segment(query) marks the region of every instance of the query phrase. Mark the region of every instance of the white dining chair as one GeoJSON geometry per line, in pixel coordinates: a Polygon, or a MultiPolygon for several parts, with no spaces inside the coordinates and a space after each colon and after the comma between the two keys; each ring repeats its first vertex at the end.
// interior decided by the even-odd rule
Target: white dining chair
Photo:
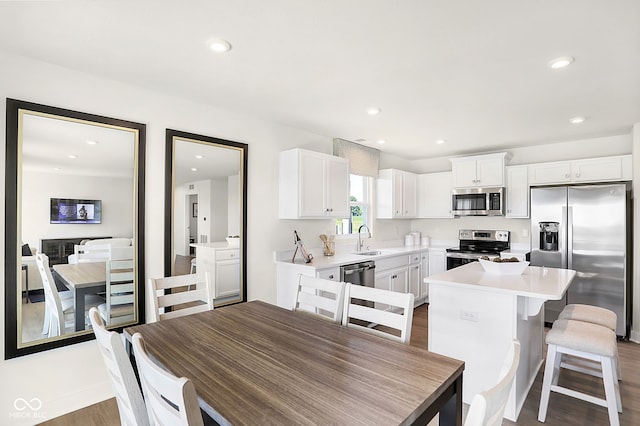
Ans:
{"type": "Polygon", "coordinates": [[[113,386],[122,426],[144,426],[149,425],[149,421],[146,407],[132,366],[120,335],[116,332],[107,330],[97,309],[92,307],[89,312],[89,316],[94,333],[113,386]]]}
{"type": "Polygon", "coordinates": [[[210,290],[210,277],[208,272],[201,274],[189,274],[155,279],[150,278],[148,282],[152,301],[152,316],[154,321],[162,320],[187,315],[213,309],[213,305],[210,290]]]}
{"type": "Polygon", "coordinates": [[[491,388],[475,395],[469,408],[464,424],[466,426],[497,426],[502,424],[504,413],[510,392],[514,381],[520,358],[520,342],[515,338],[510,345],[508,351],[498,378],[497,384],[491,388]]]}
{"type": "Polygon", "coordinates": [[[46,333],[48,337],[54,337],[64,334],[68,331],[72,331],[74,316],[74,302],[73,298],[66,297],[62,299],[59,294],[49,266],[49,260],[47,255],[43,253],[36,253],[36,262],[41,278],[43,286],[45,298],[45,319],[46,333]]]}
{"type": "Polygon", "coordinates": [[[338,282],[320,278],[308,276],[300,274],[299,277],[294,310],[300,310],[312,312],[323,318],[331,319],[332,321],[340,323],[342,319],[344,298],[345,286],[345,282],[338,282]]]}
{"type": "Polygon", "coordinates": [[[410,340],[413,315],[414,297],[413,293],[403,293],[352,284],[346,284],[342,324],[397,341],[408,344],[410,340]],[[386,309],[380,309],[383,305],[386,309]]]}
{"type": "Polygon", "coordinates": [[[199,407],[196,391],[192,381],[184,377],[179,378],[156,365],[146,351],[141,333],[135,333],[132,337],[132,344],[143,391],[149,419],[152,425],[181,425],[198,426],[203,425],[203,419],[199,407]]]}
{"type": "Polygon", "coordinates": [[[105,261],[110,258],[111,245],[107,244],[101,244],[89,245],[86,244],[82,245],[74,245],[74,254],[68,256],[68,261],[70,264],[105,261]]]}
{"type": "Polygon", "coordinates": [[[98,309],[101,316],[107,325],[116,325],[131,322],[135,320],[135,298],[136,294],[135,290],[134,275],[135,268],[133,259],[106,260],[106,303],[99,305],[98,309]]]}

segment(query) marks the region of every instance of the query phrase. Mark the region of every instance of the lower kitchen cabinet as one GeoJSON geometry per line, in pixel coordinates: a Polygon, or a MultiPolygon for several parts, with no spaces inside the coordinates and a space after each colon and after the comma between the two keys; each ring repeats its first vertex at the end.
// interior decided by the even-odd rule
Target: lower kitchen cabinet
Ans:
{"type": "Polygon", "coordinates": [[[229,248],[226,243],[212,243],[208,244],[200,244],[196,245],[196,270],[198,273],[205,272],[209,272],[211,283],[211,293],[215,301],[239,294],[240,286],[240,256],[238,248],[229,248]]]}

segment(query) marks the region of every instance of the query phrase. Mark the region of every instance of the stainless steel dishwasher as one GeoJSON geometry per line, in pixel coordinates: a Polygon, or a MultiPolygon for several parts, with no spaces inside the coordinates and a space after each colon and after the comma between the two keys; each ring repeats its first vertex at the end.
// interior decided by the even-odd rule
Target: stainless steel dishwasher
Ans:
{"type": "MultiPolygon", "coordinates": [[[[360,285],[370,287],[374,287],[375,281],[375,261],[366,261],[353,264],[345,265],[341,266],[340,271],[340,277],[341,281],[349,283],[353,285],[360,285]]],[[[353,303],[373,307],[373,302],[365,301],[358,299],[352,299],[353,303]]]]}

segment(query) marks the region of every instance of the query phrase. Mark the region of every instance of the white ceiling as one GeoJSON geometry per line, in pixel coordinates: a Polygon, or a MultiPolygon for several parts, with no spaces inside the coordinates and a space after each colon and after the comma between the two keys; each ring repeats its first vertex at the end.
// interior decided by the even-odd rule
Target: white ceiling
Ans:
{"type": "Polygon", "coordinates": [[[0,2],[0,49],[94,74],[293,126],[326,136],[357,140],[408,159],[454,155],[626,133],[640,120],[640,0],[561,0],[521,1],[509,0],[321,0],[248,0],[240,1],[96,0],[92,1],[0,2]],[[223,55],[211,53],[205,43],[211,37],[225,38],[234,48],[223,55]],[[564,70],[550,70],[548,61],[559,56],[574,56],[575,62],[564,70]],[[589,119],[581,125],[570,124],[568,119],[581,114],[589,119]],[[371,117],[364,111],[371,106],[379,106],[383,113],[371,117]],[[389,142],[381,146],[374,142],[382,137],[389,142]],[[436,139],[447,139],[446,145],[435,145],[436,139]]]}

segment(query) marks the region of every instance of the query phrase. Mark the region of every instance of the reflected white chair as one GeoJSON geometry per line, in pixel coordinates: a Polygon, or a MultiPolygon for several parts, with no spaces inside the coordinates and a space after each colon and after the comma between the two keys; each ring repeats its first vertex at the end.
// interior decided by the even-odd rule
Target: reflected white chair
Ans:
{"type": "MultiPolygon", "coordinates": [[[[45,298],[45,313],[43,331],[48,337],[53,337],[72,332],[75,330],[74,315],[74,299],[71,291],[58,292],[56,285],[49,266],[49,259],[47,255],[43,253],[37,253],[35,257],[37,266],[42,280],[45,298]]],[[[97,305],[103,300],[97,296],[88,296],[85,305],[88,309],[97,305]]]]}
{"type": "Polygon", "coordinates": [[[122,425],[133,426],[143,426],[150,425],[146,408],[134,371],[124,347],[121,336],[117,333],[106,329],[97,308],[90,308],[89,315],[93,330],[113,385],[122,425]]]}
{"type": "Polygon", "coordinates": [[[59,294],[49,267],[49,260],[47,255],[43,253],[36,253],[36,262],[41,278],[43,286],[45,298],[45,324],[47,327],[47,337],[53,337],[58,336],[66,333],[68,327],[73,327],[74,313],[74,303],[73,298],[66,297],[62,300],[59,294]]]}
{"type": "Polygon", "coordinates": [[[312,312],[323,318],[331,319],[335,322],[340,323],[342,319],[344,298],[345,286],[345,282],[339,282],[308,276],[300,274],[296,295],[296,300],[294,306],[294,310],[300,310],[312,312]]]}
{"type": "Polygon", "coordinates": [[[149,286],[152,302],[152,314],[154,321],[162,320],[191,314],[205,311],[213,309],[212,299],[210,293],[210,281],[209,272],[202,274],[191,274],[168,277],[156,279],[149,278],[149,286]]]}
{"type": "Polygon", "coordinates": [[[196,392],[192,381],[183,377],[179,378],[156,365],[146,351],[141,333],[135,333],[132,337],[133,348],[150,422],[153,425],[183,425],[196,426],[203,425],[203,421],[199,406],[196,392]]]}
{"type": "Polygon", "coordinates": [[[87,244],[83,245],[74,245],[74,254],[68,256],[68,262],[71,264],[91,262],[99,262],[108,260],[110,258],[111,250],[111,245],[107,244],[100,244],[90,245],[87,244]]]}
{"type": "Polygon", "coordinates": [[[397,341],[408,344],[410,340],[414,303],[414,295],[410,293],[403,293],[352,284],[346,284],[342,324],[397,341]],[[380,330],[368,324],[383,326],[380,330]],[[386,309],[380,309],[383,305],[386,309]]]}
{"type": "Polygon", "coordinates": [[[101,316],[108,325],[115,325],[122,324],[134,321],[135,317],[134,308],[135,304],[134,261],[133,259],[127,259],[117,260],[106,260],[106,303],[102,304],[98,307],[101,316]]]}
{"type": "Polygon", "coordinates": [[[516,339],[511,343],[498,378],[498,383],[491,388],[475,395],[469,408],[464,424],[466,426],[497,426],[502,424],[504,413],[508,399],[515,377],[519,363],[520,355],[520,342],[516,339]]]}

